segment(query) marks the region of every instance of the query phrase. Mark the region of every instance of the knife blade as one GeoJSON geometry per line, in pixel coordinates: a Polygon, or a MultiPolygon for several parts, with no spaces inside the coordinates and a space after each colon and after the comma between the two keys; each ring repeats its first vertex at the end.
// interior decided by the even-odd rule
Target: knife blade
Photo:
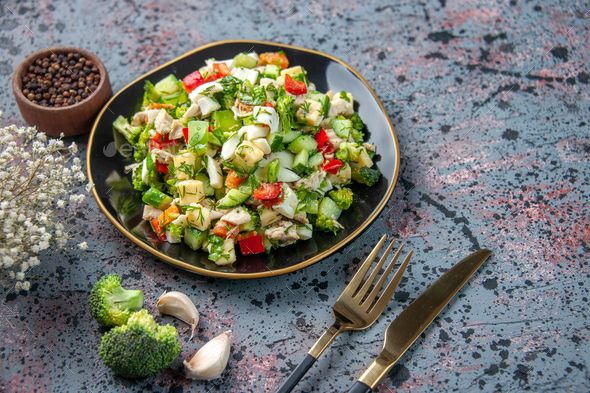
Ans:
{"type": "Polygon", "coordinates": [[[491,250],[483,249],[475,252],[459,262],[440,277],[393,320],[387,328],[382,351],[356,382],[349,393],[369,392],[376,387],[381,380],[391,369],[425,329],[429,326],[442,310],[478,269],[491,256],[491,250]]]}

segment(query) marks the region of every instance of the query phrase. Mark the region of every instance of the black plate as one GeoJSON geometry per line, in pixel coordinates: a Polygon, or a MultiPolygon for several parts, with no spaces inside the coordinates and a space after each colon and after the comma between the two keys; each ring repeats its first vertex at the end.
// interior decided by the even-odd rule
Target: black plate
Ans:
{"type": "Polygon", "coordinates": [[[389,198],[396,183],[399,167],[399,147],[394,129],[378,97],[362,76],[346,63],[329,55],[313,50],[277,43],[257,41],[223,41],[209,44],[187,53],[151,71],[132,82],[112,97],[100,113],[90,134],[87,157],[87,166],[89,178],[95,185],[93,193],[101,210],[124,235],[141,247],[166,262],[203,275],[238,279],[274,276],[301,269],[330,255],[352,240],[375,219],[389,198]],[[172,244],[156,241],[146,223],[141,222],[140,195],[132,191],[124,167],[134,161],[123,156],[129,155],[129,149],[112,130],[112,123],[118,115],[131,116],[140,108],[145,80],[157,81],[171,73],[181,78],[203,65],[206,59],[212,58],[221,59],[232,58],[236,53],[252,51],[259,53],[283,50],[292,65],[301,65],[307,70],[309,80],[314,83],[321,92],[347,90],[353,94],[359,114],[368,127],[367,137],[369,141],[377,146],[376,164],[383,175],[378,184],[371,188],[354,185],[355,201],[352,207],[338,219],[346,227],[335,236],[323,233],[315,234],[313,238],[275,251],[268,255],[244,257],[240,256],[233,266],[220,267],[207,260],[206,253],[193,251],[183,244],[172,244]]]}

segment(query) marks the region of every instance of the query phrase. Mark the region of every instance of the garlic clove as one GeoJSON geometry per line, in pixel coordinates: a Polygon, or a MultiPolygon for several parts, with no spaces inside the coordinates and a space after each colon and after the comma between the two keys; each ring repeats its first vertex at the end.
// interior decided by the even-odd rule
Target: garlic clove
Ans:
{"type": "Polygon", "coordinates": [[[163,315],[170,315],[177,318],[191,326],[191,335],[189,339],[190,341],[193,337],[199,321],[199,313],[193,302],[183,293],[176,291],[166,292],[160,296],[156,304],[159,313],[163,315]]]}
{"type": "Polygon", "coordinates": [[[231,331],[227,331],[212,339],[199,349],[189,361],[184,361],[185,368],[187,377],[192,379],[203,380],[212,380],[220,377],[225,369],[227,365],[229,357],[231,345],[231,331]]]}

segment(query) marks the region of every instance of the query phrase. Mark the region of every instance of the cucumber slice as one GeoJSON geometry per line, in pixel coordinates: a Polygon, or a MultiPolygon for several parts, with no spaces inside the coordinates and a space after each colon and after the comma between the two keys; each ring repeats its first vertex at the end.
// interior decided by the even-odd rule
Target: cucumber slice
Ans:
{"type": "Polygon", "coordinates": [[[318,215],[320,214],[333,219],[336,220],[341,216],[342,211],[332,199],[328,197],[324,197],[319,204],[318,215]]]}
{"type": "Polygon", "coordinates": [[[295,157],[293,163],[293,171],[297,173],[299,175],[303,175],[309,170],[308,166],[309,154],[307,150],[303,148],[295,157]]]}
{"type": "Polygon", "coordinates": [[[294,153],[298,153],[303,150],[312,151],[316,151],[317,147],[317,143],[313,137],[309,135],[300,135],[288,145],[288,150],[294,153]]]}
{"type": "Polygon", "coordinates": [[[233,189],[229,190],[225,196],[217,202],[217,207],[220,209],[228,209],[239,205],[244,202],[249,198],[252,193],[252,189],[248,186],[244,186],[237,189],[233,189]]]}
{"type": "Polygon", "coordinates": [[[152,187],[143,194],[142,199],[143,202],[151,206],[161,210],[164,210],[169,207],[173,199],[169,196],[165,194],[157,189],[152,187]]]}
{"type": "Polygon", "coordinates": [[[203,173],[199,173],[194,176],[195,180],[200,180],[203,184],[204,188],[204,192],[206,196],[213,196],[215,192],[215,190],[211,185],[210,181],[207,175],[203,173]]]}
{"type": "Polygon", "coordinates": [[[233,67],[249,68],[253,68],[257,66],[257,62],[256,58],[245,53],[238,53],[233,59],[233,67]]]}
{"type": "Polygon", "coordinates": [[[274,64],[267,64],[264,69],[263,72],[263,76],[269,78],[273,79],[277,79],[279,77],[281,69],[280,67],[274,64]]]}
{"type": "Polygon", "coordinates": [[[297,225],[296,230],[296,231],[298,235],[301,240],[306,240],[311,239],[313,234],[312,225],[310,224],[303,224],[301,225],[297,225]]]}
{"type": "Polygon", "coordinates": [[[324,158],[322,154],[317,152],[315,153],[310,155],[308,162],[308,166],[311,168],[316,168],[323,164],[324,158]]]}
{"type": "Polygon", "coordinates": [[[171,74],[156,83],[154,87],[156,91],[162,95],[169,95],[175,93],[179,90],[178,80],[175,75],[171,74]]]}
{"type": "Polygon", "coordinates": [[[214,127],[220,129],[224,134],[228,134],[236,131],[240,129],[242,125],[242,121],[239,119],[235,119],[233,111],[229,110],[221,110],[215,111],[212,115],[212,119],[214,127]]]}
{"type": "Polygon", "coordinates": [[[291,170],[284,167],[280,167],[278,172],[277,179],[278,181],[287,183],[296,181],[301,179],[301,177],[291,170]]]}
{"type": "Polygon", "coordinates": [[[293,164],[294,156],[294,155],[287,151],[278,151],[280,152],[273,153],[270,155],[270,159],[278,158],[280,162],[280,166],[284,168],[291,169],[293,164]]]}
{"type": "Polygon", "coordinates": [[[277,181],[278,181],[278,173],[280,166],[280,161],[278,158],[274,158],[267,166],[267,180],[269,183],[273,183],[277,181]]]}
{"type": "Polygon", "coordinates": [[[199,231],[198,229],[190,227],[185,227],[184,234],[184,241],[192,250],[196,250],[200,249],[203,243],[207,237],[207,231],[199,231]]]}
{"type": "Polygon", "coordinates": [[[297,137],[301,135],[301,132],[299,131],[286,131],[284,132],[283,133],[283,143],[289,143],[296,139],[297,137]]]}

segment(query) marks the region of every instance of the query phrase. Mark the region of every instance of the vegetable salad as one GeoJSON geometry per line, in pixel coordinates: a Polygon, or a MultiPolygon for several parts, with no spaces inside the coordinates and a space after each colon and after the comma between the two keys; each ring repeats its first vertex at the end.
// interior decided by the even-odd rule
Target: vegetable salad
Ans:
{"type": "Polygon", "coordinates": [[[143,216],[160,240],[175,243],[183,242],[194,250],[203,249],[211,260],[220,266],[236,262],[236,247],[244,255],[257,254],[312,238],[313,231],[336,232],[344,228],[337,219],[353,204],[354,194],[348,186],[352,181],[371,187],[380,179],[380,172],[373,167],[374,146],[364,142],[364,123],[354,109],[354,98],[350,92],[319,92],[302,66],[292,66],[283,52],[270,53],[239,53],[232,59],[219,61],[211,59],[202,67],[180,80],[172,74],[155,83],[146,82],[142,108],[129,119],[119,116],[112,125],[133,145],[136,164],[130,166],[134,188],[142,192],[143,216]]]}

